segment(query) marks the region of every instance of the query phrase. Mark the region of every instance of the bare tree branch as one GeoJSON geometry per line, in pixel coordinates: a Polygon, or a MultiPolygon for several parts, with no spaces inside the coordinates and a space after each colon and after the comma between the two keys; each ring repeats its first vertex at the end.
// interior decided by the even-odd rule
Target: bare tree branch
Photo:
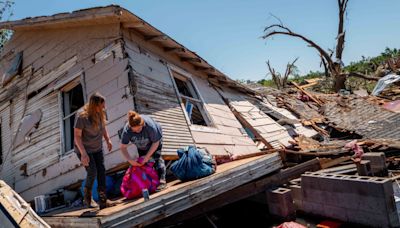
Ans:
{"type": "MultiPolygon", "coordinates": [[[[275,24],[271,25],[265,28],[264,31],[265,32],[266,32],[271,29],[274,28],[278,28],[284,30],[289,33],[293,33],[292,32],[290,29],[283,25],[278,24],[275,24]]],[[[265,35],[261,38],[265,39],[268,37],[264,37],[267,35],[265,35]]]]}
{"type": "Polygon", "coordinates": [[[362,78],[368,80],[377,81],[381,78],[379,77],[366,75],[356,72],[349,72],[351,73],[347,73],[347,77],[355,77],[362,78]]]}
{"type": "MultiPolygon", "coordinates": [[[[349,73],[343,71],[342,60],[342,56],[344,48],[345,40],[345,35],[344,25],[347,6],[349,0],[337,0],[339,10],[338,14],[339,18],[338,27],[338,34],[337,32],[335,51],[330,52],[323,49],[317,44],[311,40],[300,34],[296,33],[292,31],[287,27],[281,24],[273,24],[268,26],[264,29],[265,35],[261,37],[266,40],[270,37],[277,35],[285,35],[298,38],[304,41],[309,46],[315,48],[318,52],[320,56],[323,66],[324,64],[325,75],[329,75],[335,78],[334,83],[334,87],[335,91],[345,88],[345,81],[349,73]],[[332,58],[333,54],[335,54],[335,59],[332,58]]],[[[286,71],[285,75],[289,73],[286,71]]]]}
{"type": "Polygon", "coordinates": [[[327,64],[324,58],[320,55],[321,60],[321,64],[322,64],[324,68],[324,72],[326,77],[329,77],[329,73],[328,69],[327,64]]]}
{"type": "Polygon", "coordinates": [[[298,56],[291,64],[289,63],[288,62],[284,77],[287,78],[288,78],[290,74],[291,74],[295,63],[299,58],[298,56]]]}
{"type": "Polygon", "coordinates": [[[271,67],[269,60],[266,62],[271,75],[274,82],[278,89],[281,89],[281,87],[280,76],[279,78],[275,71],[275,69],[271,67]]]}
{"type": "Polygon", "coordinates": [[[281,19],[271,13],[269,14],[276,19],[281,23],[279,24],[283,26],[283,22],[280,20],[281,19]]]}
{"type": "Polygon", "coordinates": [[[275,69],[271,67],[269,60],[266,62],[271,75],[274,82],[278,89],[281,89],[286,87],[288,78],[292,72],[295,62],[299,59],[297,58],[291,63],[289,62],[286,67],[285,73],[283,76],[275,71],[275,69]]]}
{"type": "Polygon", "coordinates": [[[299,34],[290,31],[287,27],[275,24],[270,26],[268,26],[264,31],[267,33],[261,38],[265,39],[278,34],[291,36],[300,38],[312,47],[316,49],[318,49],[317,50],[321,56],[323,56],[328,63],[328,65],[332,71],[336,71],[337,70],[333,67],[334,63],[327,52],[321,48],[321,47],[311,40],[299,34]],[[277,27],[287,31],[281,31],[275,30],[268,32],[269,29],[276,28],[277,27]]]}

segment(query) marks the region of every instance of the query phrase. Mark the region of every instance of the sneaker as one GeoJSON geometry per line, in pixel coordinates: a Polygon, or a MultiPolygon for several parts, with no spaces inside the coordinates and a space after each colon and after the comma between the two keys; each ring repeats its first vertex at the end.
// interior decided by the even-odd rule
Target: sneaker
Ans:
{"type": "Polygon", "coordinates": [[[167,184],[165,183],[161,183],[157,186],[156,191],[157,192],[159,192],[167,188],[167,184]]]}

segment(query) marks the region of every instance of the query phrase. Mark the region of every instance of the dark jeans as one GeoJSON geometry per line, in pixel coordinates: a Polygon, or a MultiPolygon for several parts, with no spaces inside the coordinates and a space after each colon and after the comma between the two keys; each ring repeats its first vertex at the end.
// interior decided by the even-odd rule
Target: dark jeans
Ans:
{"type": "MultiPolygon", "coordinates": [[[[160,179],[161,184],[162,183],[166,183],[166,169],[165,162],[162,158],[161,154],[162,144],[160,144],[156,151],[153,153],[152,157],[155,161],[155,163],[154,167],[156,170],[160,179]]],[[[140,156],[145,156],[147,152],[148,151],[138,150],[139,157],[140,156]]]]}
{"type": "MultiPolygon", "coordinates": [[[[100,191],[105,191],[106,189],[106,177],[105,173],[104,156],[103,151],[99,151],[101,152],[92,153],[88,153],[89,159],[90,159],[89,164],[89,166],[85,166],[85,168],[87,172],[85,187],[91,190],[93,186],[96,177],[97,175],[98,189],[100,191]]],[[[81,154],[77,153],[78,158],[81,159],[81,154]]]]}

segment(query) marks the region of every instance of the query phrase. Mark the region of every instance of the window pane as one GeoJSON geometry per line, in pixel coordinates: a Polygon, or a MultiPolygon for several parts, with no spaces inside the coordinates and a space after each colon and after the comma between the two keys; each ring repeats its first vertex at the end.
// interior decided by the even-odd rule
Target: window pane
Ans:
{"type": "Polygon", "coordinates": [[[73,115],[65,120],[64,121],[64,132],[65,152],[72,150],[74,145],[73,142],[74,136],[73,129],[74,125],[75,115],[73,115]]]}
{"type": "MultiPolygon", "coordinates": [[[[72,89],[62,94],[63,100],[63,117],[65,117],[75,112],[79,109],[84,105],[84,102],[82,86],[79,84],[72,89]]],[[[64,133],[64,152],[67,152],[73,149],[74,145],[74,135],[73,130],[75,119],[75,115],[71,115],[63,121],[64,133]]]]}
{"type": "Polygon", "coordinates": [[[188,78],[174,72],[173,77],[183,105],[186,113],[189,118],[191,124],[206,126],[211,122],[207,117],[203,104],[199,97],[198,92],[195,88],[192,79],[188,78]]]}
{"type": "Polygon", "coordinates": [[[74,112],[84,105],[83,94],[83,90],[81,85],[79,84],[71,90],[63,94],[63,105],[64,105],[63,109],[64,113],[64,117],[74,112]]]}
{"type": "Polygon", "coordinates": [[[177,87],[178,90],[180,94],[181,94],[188,97],[193,97],[194,99],[194,97],[190,91],[190,90],[187,85],[186,82],[183,81],[179,79],[174,77],[177,87]]]}
{"type": "Polygon", "coordinates": [[[207,126],[207,124],[200,110],[200,104],[195,104],[193,107],[191,120],[193,124],[207,126]]]}

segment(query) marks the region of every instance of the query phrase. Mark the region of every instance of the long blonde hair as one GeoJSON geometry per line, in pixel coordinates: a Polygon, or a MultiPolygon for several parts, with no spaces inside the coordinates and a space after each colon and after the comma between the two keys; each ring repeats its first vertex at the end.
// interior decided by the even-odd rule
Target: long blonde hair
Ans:
{"type": "Polygon", "coordinates": [[[98,111],[98,107],[104,103],[105,99],[100,93],[96,92],[90,96],[89,101],[88,103],[84,105],[83,110],[84,111],[80,114],[84,117],[87,117],[89,120],[93,125],[95,129],[99,129],[100,123],[104,127],[106,122],[106,118],[105,113],[102,109],[99,113],[98,111]]]}

